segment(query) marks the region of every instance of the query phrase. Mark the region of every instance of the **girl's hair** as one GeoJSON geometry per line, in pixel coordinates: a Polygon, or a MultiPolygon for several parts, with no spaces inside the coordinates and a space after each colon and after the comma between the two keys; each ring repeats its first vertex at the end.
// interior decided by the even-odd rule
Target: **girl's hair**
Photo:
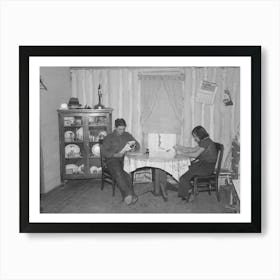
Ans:
{"type": "Polygon", "coordinates": [[[209,135],[207,131],[201,126],[196,126],[192,131],[192,135],[195,135],[201,140],[205,138],[209,137],[209,135]]]}
{"type": "Polygon", "coordinates": [[[116,119],[115,122],[115,127],[121,126],[125,126],[126,128],[126,123],[124,119],[116,119]]]}

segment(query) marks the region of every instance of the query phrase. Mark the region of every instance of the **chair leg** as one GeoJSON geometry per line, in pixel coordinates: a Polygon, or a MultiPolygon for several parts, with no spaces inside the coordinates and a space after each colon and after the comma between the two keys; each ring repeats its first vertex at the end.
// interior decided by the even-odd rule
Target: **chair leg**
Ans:
{"type": "Polygon", "coordinates": [[[114,181],[112,182],[112,186],[113,194],[112,192],[113,198],[115,196],[115,192],[116,182],[114,181]]]}
{"type": "Polygon", "coordinates": [[[131,177],[132,187],[134,183],[134,172],[131,173],[131,177]]]}
{"type": "Polygon", "coordinates": [[[215,186],[216,192],[216,197],[218,202],[220,202],[220,197],[218,184],[217,182],[215,186]]]}
{"type": "Polygon", "coordinates": [[[194,182],[193,190],[194,196],[198,196],[198,189],[196,184],[194,182]]]}
{"type": "Polygon", "coordinates": [[[101,190],[105,189],[104,188],[104,177],[102,175],[101,182],[101,190]]]}
{"type": "Polygon", "coordinates": [[[209,188],[208,193],[210,197],[211,194],[211,184],[209,184],[209,188]]]}
{"type": "Polygon", "coordinates": [[[216,197],[218,202],[220,202],[220,196],[218,191],[216,191],[216,197]]]}

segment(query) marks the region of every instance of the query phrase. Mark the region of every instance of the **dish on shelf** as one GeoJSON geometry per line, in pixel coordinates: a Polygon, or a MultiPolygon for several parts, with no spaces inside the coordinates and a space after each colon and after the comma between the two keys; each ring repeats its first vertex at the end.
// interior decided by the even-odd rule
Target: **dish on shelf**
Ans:
{"type": "Polygon", "coordinates": [[[64,117],[64,126],[81,126],[82,124],[82,118],[80,117],[64,117]]]}
{"type": "Polygon", "coordinates": [[[97,174],[101,173],[102,169],[101,167],[93,166],[91,166],[90,169],[90,173],[93,174],[97,174]]]}
{"type": "Polygon", "coordinates": [[[65,142],[70,142],[75,140],[75,133],[72,131],[66,131],[64,134],[64,138],[65,142]]]}
{"type": "Polygon", "coordinates": [[[80,118],[75,118],[74,121],[74,125],[82,125],[82,119],[80,118]]]}
{"type": "Polygon", "coordinates": [[[76,132],[76,134],[77,140],[83,141],[83,127],[79,128],[76,132]]]}
{"type": "Polygon", "coordinates": [[[75,118],[73,117],[64,117],[64,126],[70,126],[74,124],[75,118]]]}
{"type": "Polygon", "coordinates": [[[66,174],[78,174],[78,169],[79,167],[75,164],[68,164],[65,166],[66,170],[66,174]]]}
{"type": "Polygon", "coordinates": [[[80,149],[78,145],[74,144],[67,144],[69,145],[65,146],[65,157],[68,158],[72,158],[79,157],[81,156],[80,151],[80,149]]]}
{"type": "Polygon", "coordinates": [[[84,174],[84,164],[81,164],[78,168],[78,174],[84,174]]]}
{"type": "Polygon", "coordinates": [[[98,116],[94,117],[89,117],[88,124],[92,126],[96,125],[97,126],[106,125],[107,121],[107,117],[105,116],[98,116]]]}
{"type": "Polygon", "coordinates": [[[99,157],[100,155],[100,145],[98,144],[94,144],[96,145],[93,145],[91,150],[93,155],[94,156],[99,157]]]}

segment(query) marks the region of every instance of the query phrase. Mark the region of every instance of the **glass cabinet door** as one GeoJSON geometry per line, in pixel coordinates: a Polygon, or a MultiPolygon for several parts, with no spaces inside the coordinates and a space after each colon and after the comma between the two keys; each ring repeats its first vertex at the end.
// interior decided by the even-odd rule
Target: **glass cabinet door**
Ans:
{"type": "Polygon", "coordinates": [[[88,146],[89,150],[88,155],[88,159],[89,175],[92,177],[101,177],[101,173],[102,171],[101,167],[100,154],[100,148],[99,141],[103,139],[108,133],[108,127],[109,119],[108,114],[100,114],[96,115],[92,115],[88,116],[88,123],[87,127],[88,133],[88,146]]]}
{"type": "Polygon", "coordinates": [[[83,177],[86,172],[86,155],[87,155],[84,143],[84,127],[85,119],[81,116],[64,116],[63,118],[64,148],[64,159],[65,173],[66,177],[83,177]]]}

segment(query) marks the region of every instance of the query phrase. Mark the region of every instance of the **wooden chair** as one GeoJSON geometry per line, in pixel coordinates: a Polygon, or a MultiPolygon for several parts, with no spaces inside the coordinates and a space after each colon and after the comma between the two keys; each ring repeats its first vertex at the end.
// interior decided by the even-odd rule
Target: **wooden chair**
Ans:
{"type": "Polygon", "coordinates": [[[214,173],[208,176],[195,176],[193,179],[193,192],[194,196],[198,196],[199,192],[203,192],[207,191],[210,196],[212,191],[215,191],[216,193],[217,200],[220,201],[219,192],[219,185],[218,180],[221,168],[221,163],[222,163],[224,147],[223,145],[219,143],[215,143],[218,154],[214,173]]]}
{"type": "Polygon", "coordinates": [[[112,195],[115,196],[115,191],[117,183],[116,182],[112,177],[106,165],[106,163],[103,156],[102,155],[102,141],[99,141],[100,147],[100,152],[101,166],[102,170],[101,179],[101,190],[103,190],[106,182],[112,185],[112,195]]]}

